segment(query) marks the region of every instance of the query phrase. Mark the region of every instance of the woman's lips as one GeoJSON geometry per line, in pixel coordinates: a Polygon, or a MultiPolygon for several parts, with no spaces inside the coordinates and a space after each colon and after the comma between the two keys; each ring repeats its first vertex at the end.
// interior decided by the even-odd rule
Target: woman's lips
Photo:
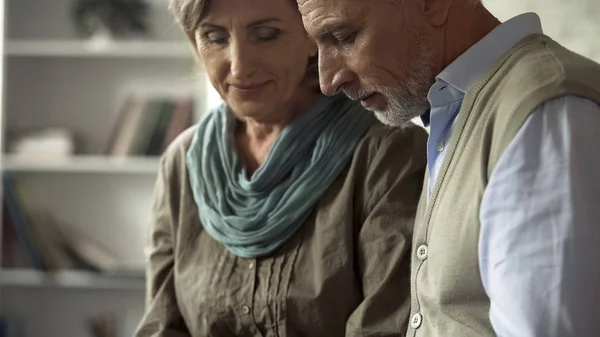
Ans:
{"type": "Polygon", "coordinates": [[[269,81],[265,81],[265,82],[249,84],[231,84],[229,85],[230,87],[236,94],[244,96],[248,96],[255,95],[259,93],[268,85],[269,81]]]}

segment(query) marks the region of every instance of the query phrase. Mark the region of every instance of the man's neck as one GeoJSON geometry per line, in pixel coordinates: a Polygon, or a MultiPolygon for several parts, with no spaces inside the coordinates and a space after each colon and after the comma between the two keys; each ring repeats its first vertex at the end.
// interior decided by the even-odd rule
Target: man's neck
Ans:
{"type": "Polygon", "coordinates": [[[494,29],[502,23],[496,18],[480,3],[473,5],[464,5],[463,1],[456,2],[462,8],[451,8],[445,27],[442,34],[443,44],[443,51],[439,63],[440,68],[437,73],[439,73],[470,48],[482,39],[494,29]]]}

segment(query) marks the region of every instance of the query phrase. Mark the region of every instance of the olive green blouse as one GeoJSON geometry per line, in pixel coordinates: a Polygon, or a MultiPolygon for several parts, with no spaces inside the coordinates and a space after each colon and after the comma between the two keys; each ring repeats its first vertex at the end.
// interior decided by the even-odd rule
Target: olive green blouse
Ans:
{"type": "Polygon", "coordinates": [[[210,336],[215,337],[244,336],[316,337],[349,336],[403,336],[406,331],[410,307],[409,270],[413,224],[426,166],[426,131],[412,124],[402,128],[390,128],[377,124],[371,128],[360,142],[348,167],[334,182],[319,201],[314,213],[292,238],[273,254],[264,258],[248,259],[237,257],[203,231],[190,188],[185,158],[195,129],[187,130],[172,144],[163,156],[156,186],[148,254],[147,309],[135,336],[140,337],[210,336]]]}

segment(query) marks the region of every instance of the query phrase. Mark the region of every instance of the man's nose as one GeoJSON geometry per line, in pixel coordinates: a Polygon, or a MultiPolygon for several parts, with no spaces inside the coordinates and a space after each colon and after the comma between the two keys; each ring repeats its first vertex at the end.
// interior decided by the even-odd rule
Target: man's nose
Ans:
{"type": "Polygon", "coordinates": [[[325,95],[332,96],[337,94],[342,89],[344,85],[352,80],[352,73],[339,58],[332,57],[326,54],[319,54],[319,78],[321,90],[325,95]]]}

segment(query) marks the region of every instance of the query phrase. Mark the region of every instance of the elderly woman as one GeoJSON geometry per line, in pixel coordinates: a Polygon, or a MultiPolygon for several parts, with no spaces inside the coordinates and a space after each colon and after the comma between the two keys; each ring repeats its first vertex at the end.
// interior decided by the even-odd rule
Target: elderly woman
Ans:
{"type": "Polygon", "coordinates": [[[426,132],[419,127],[409,126],[393,129],[375,123],[371,113],[340,95],[330,98],[320,94],[315,66],[317,49],[304,30],[295,2],[290,0],[171,0],[171,7],[205,66],[208,76],[225,103],[207,115],[200,124],[181,135],[164,154],[156,187],[154,213],[149,251],[147,310],[135,335],[172,337],[187,336],[311,336],[401,336],[406,330],[409,311],[409,268],[411,236],[417,201],[421,191],[426,159],[426,132]]]}

